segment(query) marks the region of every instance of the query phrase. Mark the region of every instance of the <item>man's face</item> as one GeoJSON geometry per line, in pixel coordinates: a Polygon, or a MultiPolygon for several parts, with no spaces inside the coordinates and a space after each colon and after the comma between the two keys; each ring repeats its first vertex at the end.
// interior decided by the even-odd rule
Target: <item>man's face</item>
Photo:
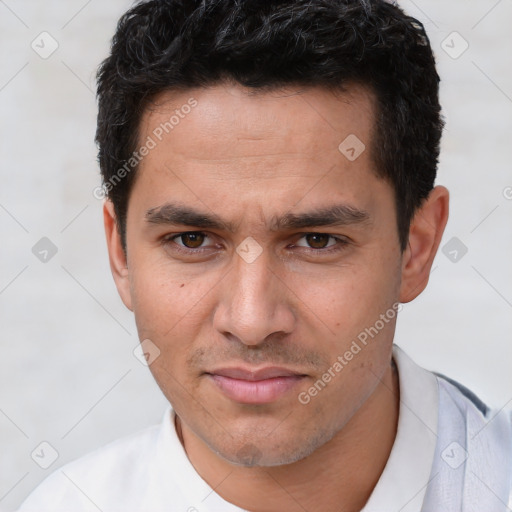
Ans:
{"type": "Polygon", "coordinates": [[[118,285],[125,303],[134,311],[141,341],[149,338],[161,352],[149,368],[184,425],[219,455],[234,463],[270,465],[286,464],[307,456],[339,432],[373,391],[388,368],[395,324],[392,307],[400,294],[401,259],[392,186],[377,176],[370,154],[371,134],[375,112],[373,96],[357,86],[338,96],[321,89],[250,94],[240,87],[225,86],[161,94],[142,118],[139,136],[140,147],[152,139],[156,144],[142,160],[129,202],[127,221],[127,275],[118,285]],[[348,350],[354,354],[350,361],[344,356],[348,350]],[[335,212],[338,223],[328,222],[335,212]]]}

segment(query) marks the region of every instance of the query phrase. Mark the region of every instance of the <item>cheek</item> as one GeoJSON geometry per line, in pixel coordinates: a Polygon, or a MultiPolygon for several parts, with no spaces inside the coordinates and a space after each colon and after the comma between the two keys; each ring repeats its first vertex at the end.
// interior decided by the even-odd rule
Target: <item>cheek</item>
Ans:
{"type": "Polygon", "coordinates": [[[351,336],[356,336],[360,330],[374,324],[387,310],[391,308],[397,299],[399,291],[399,274],[392,268],[384,266],[382,261],[374,261],[370,264],[341,266],[317,276],[306,276],[295,274],[289,285],[301,300],[303,304],[302,308],[305,313],[309,308],[317,319],[316,323],[320,322],[328,326],[332,334],[336,333],[345,339],[351,336]]]}
{"type": "Polygon", "coordinates": [[[173,340],[177,335],[181,338],[189,336],[205,322],[205,316],[209,315],[212,307],[211,300],[211,292],[219,278],[206,272],[195,276],[190,276],[166,263],[153,264],[145,262],[134,265],[135,270],[131,276],[131,283],[133,307],[139,332],[139,336],[157,340],[173,340]]]}
{"type": "Polygon", "coordinates": [[[132,296],[137,329],[140,340],[148,339],[158,347],[158,356],[150,365],[149,369],[163,392],[177,409],[185,408],[191,393],[195,393],[197,382],[197,376],[187,363],[190,353],[198,347],[204,337],[201,333],[208,324],[208,317],[211,313],[212,307],[210,292],[216,281],[206,275],[194,278],[184,276],[182,272],[170,271],[167,264],[151,265],[147,263],[136,267],[137,271],[132,274],[132,296]]]}
{"type": "MultiPolygon", "coordinates": [[[[326,358],[331,371],[335,376],[319,403],[325,403],[329,398],[340,401],[339,397],[330,396],[338,393],[342,396],[366,396],[373,390],[389,359],[393,340],[398,306],[399,276],[397,259],[383,257],[382,253],[375,252],[371,262],[367,261],[338,268],[331,274],[316,280],[310,280],[303,278],[294,278],[298,289],[304,288],[304,300],[308,307],[316,313],[304,327],[303,337],[311,348],[323,351],[326,358]],[[337,362],[338,372],[332,366],[337,362]]],[[[307,308],[303,308],[303,312],[309,314],[307,308]]],[[[345,405],[350,408],[350,402],[345,405]]]]}

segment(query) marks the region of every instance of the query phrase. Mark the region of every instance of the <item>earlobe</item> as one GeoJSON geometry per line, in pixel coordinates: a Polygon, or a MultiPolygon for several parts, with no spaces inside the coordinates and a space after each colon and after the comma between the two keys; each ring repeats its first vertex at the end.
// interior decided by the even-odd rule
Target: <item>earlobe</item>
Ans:
{"type": "Polygon", "coordinates": [[[445,187],[437,186],[431,192],[413,218],[409,231],[409,238],[408,245],[403,255],[402,272],[402,279],[400,293],[400,302],[405,303],[410,302],[420,294],[427,285],[433,261],[438,249],[448,219],[449,205],[449,192],[445,187]]]}
{"type": "Polygon", "coordinates": [[[127,256],[122,246],[121,239],[118,228],[113,204],[110,200],[106,200],[103,207],[104,223],[110,266],[115,283],[119,294],[123,302],[128,309],[132,310],[132,305],[130,289],[130,278],[127,260],[127,256]]]}

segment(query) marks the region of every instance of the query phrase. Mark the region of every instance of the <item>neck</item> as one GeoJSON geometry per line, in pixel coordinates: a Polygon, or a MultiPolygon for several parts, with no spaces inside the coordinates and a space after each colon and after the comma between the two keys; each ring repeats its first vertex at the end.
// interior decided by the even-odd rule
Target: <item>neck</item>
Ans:
{"type": "Polygon", "coordinates": [[[339,433],[309,456],[292,464],[272,467],[243,467],[234,465],[216,455],[191,431],[176,418],[177,432],[191,462],[200,476],[225,500],[251,512],[271,512],[277,510],[286,510],[291,512],[309,510],[321,510],[325,512],[359,512],[370,496],[387,462],[396,436],[399,408],[399,388],[397,371],[393,363],[388,369],[376,389],[339,433]]]}

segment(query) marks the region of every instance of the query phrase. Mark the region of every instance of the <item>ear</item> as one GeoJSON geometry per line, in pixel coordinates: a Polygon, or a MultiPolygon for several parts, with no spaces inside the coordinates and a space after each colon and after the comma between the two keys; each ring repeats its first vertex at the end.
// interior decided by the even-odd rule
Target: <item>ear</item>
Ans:
{"type": "Polygon", "coordinates": [[[449,205],[449,192],[445,187],[437,186],[431,192],[413,218],[409,231],[408,245],[403,255],[402,264],[402,279],[400,291],[400,302],[405,303],[410,302],[420,294],[427,285],[433,261],[437,251],[448,219],[449,205]]]}
{"type": "Polygon", "coordinates": [[[132,305],[130,289],[130,282],[127,258],[122,246],[121,239],[118,229],[113,203],[109,200],[106,200],[103,207],[104,223],[108,251],[111,270],[118,292],[123,302],[128,309],[132,310],[132,305]]]}

